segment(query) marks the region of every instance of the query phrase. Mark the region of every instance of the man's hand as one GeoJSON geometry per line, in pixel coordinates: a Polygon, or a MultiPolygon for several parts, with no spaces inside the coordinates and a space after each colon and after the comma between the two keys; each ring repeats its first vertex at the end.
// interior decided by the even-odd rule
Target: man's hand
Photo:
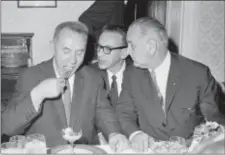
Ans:
{"type": "Polygon", "coordinates": [[[133,149],[138,152],[147,152],[148,150],[149,141],[150,137],[145,133],[144,132],[140,132],[138,133],[131,138],[133,139],[130,139],[131,143],[131,145],[132,149],[133,149]]]}
{"type": "Polygon", "coordinates": [[[128,140],[125,135],[120,134],[116,133],[111,133],[109,136],[109,145],[113,150],[113,151],[117,152],[121,152],[129,148],[129,144],[128,140]]]}
{"type": "Polygon", "coordinates": [[[58,96],[63,92],[65,85],[65,81],[63,79],[59,78],[50,78],[43,81],[35,87],[32,89],[31,94],[32,101],[36,104],[34,105],[38,105],[46,98],[53,98],[58,96]]]}
{"type": "Polygon", "coordinates": [[[48,79],[47,79],[43,81],[35,87],[34,92],[35,90],[35,92],[38,96],[42,96],[44,98],[53,98],[58,96],[62,93],[65,86],[65,82],[64,79],[58,78],[50,78],[48,79]]]}

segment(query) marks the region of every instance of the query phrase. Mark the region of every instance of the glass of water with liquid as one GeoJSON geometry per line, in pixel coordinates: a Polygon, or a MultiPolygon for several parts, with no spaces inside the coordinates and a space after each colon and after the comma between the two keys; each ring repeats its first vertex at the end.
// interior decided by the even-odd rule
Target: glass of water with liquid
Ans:
{"type": "Polygon", "coordinates": [[[11,142],[6,142],[1,144],[1,154],[23,154],[24,152],[24,150],[21,144],[17,141],[9,141],[11,142]]]}
{"type": "Polygon", "coordinates": [[[47,152],[47,148],[46,143],[45,136],[42,134],[35,133],[35,134],[28,135],[26,138],[26,142],[24,148],[26,152],[27,153],[42,154],[46,154],[47,152]]]}

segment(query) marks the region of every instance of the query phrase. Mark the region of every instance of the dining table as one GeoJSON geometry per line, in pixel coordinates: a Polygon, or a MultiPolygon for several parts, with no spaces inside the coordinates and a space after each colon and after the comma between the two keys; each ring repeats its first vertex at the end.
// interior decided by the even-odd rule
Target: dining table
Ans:
{"type": "Polygon", "coordinates": [[[1,145],[1,153],[7,153],[7,150],[10,154],[17,153],[18,151],[29,154],[32,153],[40,153],[40,151],[43,151],[42,154],[75,154],[107,154],[141,154],[172,153],[183,153],[181,154],[190,153],[204,153],[204,150],[212,151],[216,151],[216,153],[225,153],[223,146],[225,147],[224,141],[225,137],[225,129],[224,125],[217,124],[216,122],[207,122],[200,125],[195,128],[192,138],[187,139],[177,136],[172,136],[169,140],[165,141],[161,140],[149,139],[149,149],[145,152],[139,152],[135,150],[130,147],[125,148],[119,152],[115,152],[110,146],[107,141],[100,137],[100,145],[73,144],[73,145],[69,144],[56,146],[48,148],[46,144],[46,140],[44,135],[37,133],[25,136],[21,135],[18,135],[11,137],[9,142],[3,143],[1,145]],[[212,144],[217,144],[221,146],[216,150],[214,145],[212,144]],[[212,146],[212,149],[209,147],[212,146]]]}

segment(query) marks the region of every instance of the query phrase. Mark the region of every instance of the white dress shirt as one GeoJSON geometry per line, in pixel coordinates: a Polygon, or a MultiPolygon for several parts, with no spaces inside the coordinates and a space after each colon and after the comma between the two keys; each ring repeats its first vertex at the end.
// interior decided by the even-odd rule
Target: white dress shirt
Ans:
{"type": "MultiPolygon", "coordinates": [[[[159,66],[154,70],[155,72],[157,84],[159,88],[159,90],[163,97],[163,102],[165,102],[166,96],[167,83],[168,79],[169,72],[171,61],[171,55],[169,51],[168,52],[162,64],[159,66]]],[[[149,70],[150,74],[152,70],[150,68],[149,70]]]]}
{"type": "MultiPolygon", "coordinates": [[[[118,95],[119,97],[122,90],[123,75],[124,71],[126,67],[126,63],[125,60],[120,70],[115,74],[116,78],[117,85],[118,91],[118,95]]],[[[114,75],[111,71],[107,70],[108,75],[109,87],[111,90],[111,85],[113,81],[112,78],[113,74],[114,75]]]]}
{"type": "MultiPolygon", "coordinates": [[[[168,77],[171,63],[171,55],[169,51],[168,52],[164,60],[160,66],[159,66],[154,70],[155,72],[157,84],[159,88],[159,90],[163,97],[163,102],[164,102],[163,106],[165,106],[166,93],[168,77]]],[[[136,135],[142,132],[142,131],[139,130],[134,132],[130,135],[129,140],[130,140],[136,135]]],[[[150,74],[152,70],[150,68],[149,70],[150,74]]]]}
{"type": "MultiPolygon", "coordinates": [[[[75,74],[73,74],[69,79],[69,83],[70,87],[71,91],[70,89],[71,95],[71,100],[72,102],[73,92],[74,82],[75,78],[75,74]]],[[[60,76],[60,75],[57,70],[56,68],[55,59],[53,59],[53,67],[56,77],[59,78],[60,76]]],[[[35,110],[38,111],[40,106],[40,104],[37,104],[33,103],[35,110]]],[[[62,95],[63,100],[64,98],[64,96],[62,95]]]]}

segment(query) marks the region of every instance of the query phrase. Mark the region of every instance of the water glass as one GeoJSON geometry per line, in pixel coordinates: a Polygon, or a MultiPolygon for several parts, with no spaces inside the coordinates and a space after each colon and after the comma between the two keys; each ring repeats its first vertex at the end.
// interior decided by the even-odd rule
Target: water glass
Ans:
{"type": "Polygon", "coordinates": [[[45,135],[36,133],[34,134],[28,135],[26,138],[25,148],[26,152],[26,153],[30,153],[45,154],[47,153],[46,141],[44,136],[45,135]]]}
{"type": "Polygon", "coordinates": [[[10,137],[9,141],[12,142],[17,142],[19,146],[20,144],[22,148],[23,147],[24,147],[26,141],[26,137],[22,135],[16,135],[11,137],[10,137]]]}
{"type": "Polygon", "coordinates": [[[10,142],[6,142],[1,144],[1,154],[17,154],[24,153],[24,150],[22,146],[16,141],[12,141],[10,142]]]}

